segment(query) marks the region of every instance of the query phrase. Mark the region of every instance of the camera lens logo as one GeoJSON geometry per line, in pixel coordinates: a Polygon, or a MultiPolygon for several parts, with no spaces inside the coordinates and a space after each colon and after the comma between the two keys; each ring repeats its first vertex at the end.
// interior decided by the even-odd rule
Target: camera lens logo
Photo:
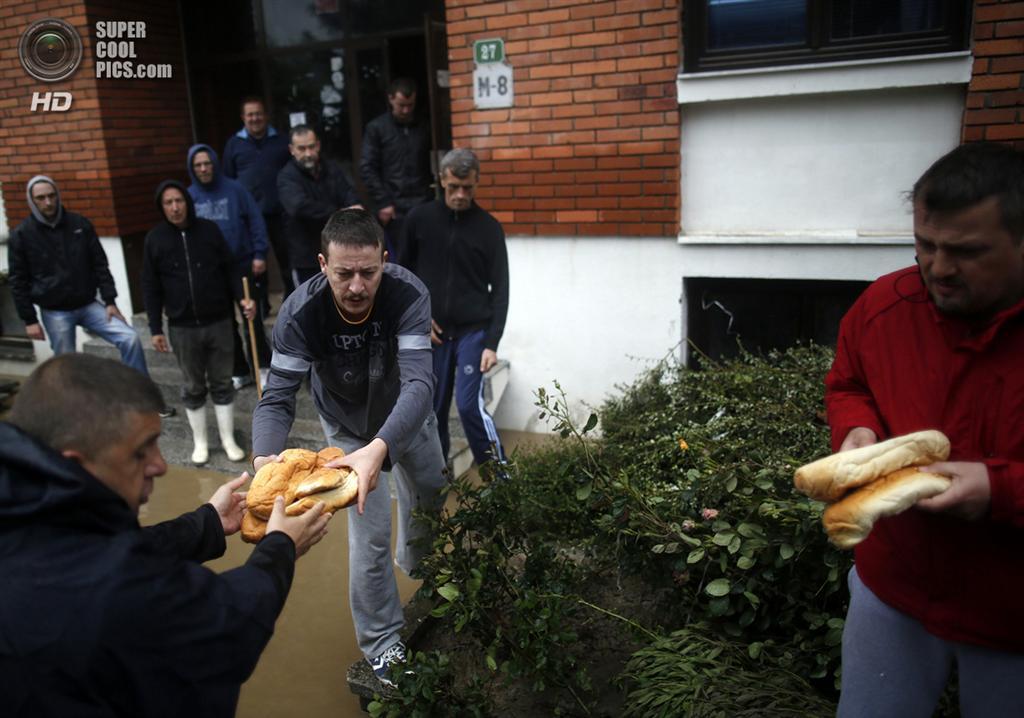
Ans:
{"type": "Polygon", "coordinates": [[[19,44],[19,57],[26,72],[36,79],[47,82],[55,82],[65,79],[75,72],[81,63],[83,52],[82,41],[77,31],[70,25],[62,20],[50,18],[38,21],[29,26],[22,35],[19,44]]]}

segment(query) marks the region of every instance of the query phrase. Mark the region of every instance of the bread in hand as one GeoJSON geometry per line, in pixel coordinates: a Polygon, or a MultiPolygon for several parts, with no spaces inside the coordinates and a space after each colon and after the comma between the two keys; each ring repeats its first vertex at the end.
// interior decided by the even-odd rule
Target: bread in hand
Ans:
{"type": "Polygon", "coordinates": [[[877,520],[882,517],[894,515],[906,510],[922,499],[938,495],[950,487],[952,481],[948,477],[920,471],[915,466],[898,470],[854,491],[841,500],[828,507],[823,514],[823,523],[831,541],[840,548],[846,549],[851,548],[866,538],[877,520]]]}
{"type": "Polygon", "coordinates": [[[288,449],[280,453],[280,461],[269,462],[263,465],[256,474],[246,495],[246,503],[249,511],[265,521],[270,518],[275,498],[279,495],[284,495],[286,504],[292,502],[295,497],[292,483],[297,484],[317,467],[318,453],[304,449],[288,449]]]}
{"type": "Polygon", "coordinates": [[[244,512],[241,524],[241,536],[243,540],[249,543],[256,543],[263,538],[266,532],[267,522],[249,511],[244,512]]]}
{"type": "Polygon", "coordinates": [[[945,435],[935,430],[927,430],[896,437],[870,445],[837,453],[803,466],[795,471],[794,480],[795,487],[813,499],[830,502],[838,500],[849,491],[906,467],[921,466],[948,459],[951,444],[945,435]]]}
{"type": "Polygon", "coordinates": [[[358,495],[358,478],[356,472],[349,469],[345,474],[343,480],[334,488],[305,495],[286,507],[286,514],[290,516],[299,515],[310,509],[318,502],[325,502],[325,512],[333,513],[356,503],[358,495]]]}

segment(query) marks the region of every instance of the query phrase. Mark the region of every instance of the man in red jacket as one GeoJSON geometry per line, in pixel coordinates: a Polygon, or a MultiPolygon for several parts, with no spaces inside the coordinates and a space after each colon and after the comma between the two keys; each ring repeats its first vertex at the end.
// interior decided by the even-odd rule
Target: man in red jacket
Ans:
{"type": "Polygon", "coordinates": [[[1024,156],[1005,146],[981,143],[961,146],[937,161],[916,183],[912,192],[917,265],[881,277],[864,292],[842,322],[835,361],[826,381],[826,399],[834,449],[842,451],[918,430],[940,429],[953,445],[949,460],[927,468],[953,478],[952,488],[904,513],[879,521],[867,539],[857,547],[850,578],[851,599],[843,639],[843,674],[839,716],[931,716],[955,664],[963,716],[1024,716],[1024,609],[1024,348],[1024,156]]]}

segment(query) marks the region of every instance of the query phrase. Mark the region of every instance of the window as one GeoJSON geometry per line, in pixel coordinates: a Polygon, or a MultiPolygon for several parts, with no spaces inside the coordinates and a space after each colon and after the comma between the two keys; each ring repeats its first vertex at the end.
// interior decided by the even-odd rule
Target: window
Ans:
{"type": "Polygon", "coordinates": [[[684,285],[687,303],[688,338],[699,351],[716,360],[736,356],[741,347],[755,353],[787,348],[799,343],[813,342],[824,345],[834,345],[837,339],[840,320],[869,283],[865,281],[823,280],[785,280],[706,278],[685,278],[684,285]]]}
{"type": "Polygon", "coordinates": [[[967,0],[684,0],[684,71],[692,72],[778,65],[786,65],[961,50],[967,47],[971,3],[967,0]]]}

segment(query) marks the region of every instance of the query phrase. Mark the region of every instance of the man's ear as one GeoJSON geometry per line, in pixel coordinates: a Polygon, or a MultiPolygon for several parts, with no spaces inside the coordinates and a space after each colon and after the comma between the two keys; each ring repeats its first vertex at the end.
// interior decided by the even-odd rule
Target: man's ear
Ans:
{"type": "Polygon", "coordinates": [[[75,461],[81,465],[88,460],[80,451],[73,449],[66,449],[61,451],[61,455],[64,457],[75,461]]]}
{"type": "Polygon", "coordinates": [[[322,253],[318,253],[317,257],[321,272],[326,275],[327,271],[327,263],[326,259],[322,253]]]}
{"type": "Polygon", "coordinates": [[[389,258],[389,254],[387,250],[384,250],[382,254],[382,264],[386,264],[387,263],[389,258]]]}

